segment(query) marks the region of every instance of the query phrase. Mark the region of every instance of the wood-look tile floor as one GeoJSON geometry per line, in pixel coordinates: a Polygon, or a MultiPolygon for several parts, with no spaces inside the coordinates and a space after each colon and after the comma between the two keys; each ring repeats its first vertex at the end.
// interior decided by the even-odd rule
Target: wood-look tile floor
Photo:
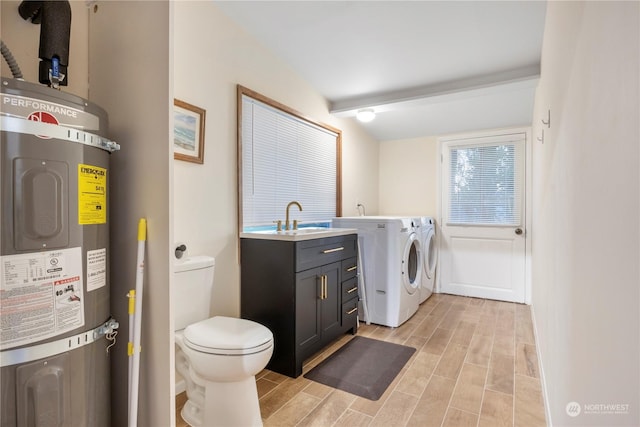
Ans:
{"type": "MultiPolygon", "coordinates": [[[[534,427],[546,425],[534,336],[529,306],[519,304],[440,294],[435,294],[422,305],[414,316],[398,328],[360,324],[358,335],[410,346],[417,350],[378,402],[372,401],[312,381],[301,376],[295,379],[264,369],[256,378],[264,426],[382,426],[386,427],[403,426],[491,426],[519,426],[534,427]]],[[[352,335],[346,335],[304,363],[304,374],[351,339],[352,335]]],[[[179,415],[185,396],[179,396],[176,402],[179,427],[186,425],[179,415]]]]}

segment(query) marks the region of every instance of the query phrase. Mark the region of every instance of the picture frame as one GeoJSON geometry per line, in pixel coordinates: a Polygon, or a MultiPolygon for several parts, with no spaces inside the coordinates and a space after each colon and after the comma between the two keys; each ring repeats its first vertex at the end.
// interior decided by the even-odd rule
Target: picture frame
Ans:
{"type": "Polygon", "coordinates": [[[200,164],[204,164],[204,146],[205,128],[206,110],[178,99],[174,99],[174,133],[173,135],[174,159],[196,163],[200,164]]]}

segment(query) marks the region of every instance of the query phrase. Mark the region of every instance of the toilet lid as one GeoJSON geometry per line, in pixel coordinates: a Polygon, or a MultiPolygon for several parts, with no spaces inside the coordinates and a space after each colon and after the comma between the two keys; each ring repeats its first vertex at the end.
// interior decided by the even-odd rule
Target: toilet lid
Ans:
{"type": "Polygon", "coordinates": [[[216,316],[190,325],[184,330],[184,341],[187,346],[198,351],[215,354],[237,355],[257,353],[270,348],[273,344],[273,333],[263,325],[249,320],[220,316],[216,316]]]}

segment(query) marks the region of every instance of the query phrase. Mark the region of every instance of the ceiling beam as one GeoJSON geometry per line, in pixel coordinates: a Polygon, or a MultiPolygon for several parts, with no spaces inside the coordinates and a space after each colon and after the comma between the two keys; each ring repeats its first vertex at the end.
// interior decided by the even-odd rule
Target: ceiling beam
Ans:
{"type": "Polygon", "coordinates": [[[479,76],[436,84],[417,87],[397,91],[374,94],[370,94],[341,100],[330,103],[330,113],[338,117],[353,117],[359,109],[372,108],[378,113],[432,103],[453,101],[454,100],[527,88],[537,85],[540,74],[540,63],[529,66],[502,72],[479,76]]]}

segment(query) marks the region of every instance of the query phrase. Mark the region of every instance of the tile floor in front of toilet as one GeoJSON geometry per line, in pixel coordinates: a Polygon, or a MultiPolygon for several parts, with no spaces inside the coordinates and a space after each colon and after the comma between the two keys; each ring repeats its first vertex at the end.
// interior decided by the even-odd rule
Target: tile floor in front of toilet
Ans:
{"type": "MultiPolygon", "coordinates": [[[[301,376],[295,379],[264,369],[256,377],[264,426],[385,426],[457,426],[519,426],[534,427],[546,425],[530,307],[526,305],[441,294],[435,294],[422,304],[414,316],[398,328],[360,324],[358,335],[410,346],[418,349],[380,399],[374,402],[312,381],[301,376]]],[[[351,339],[353,335],[346,335],[305,362],[304,374],[351,339]]],[[[183,393],[176,398],[178,427],[188,426],[179,415],[186,398],[183,393]]]]}

